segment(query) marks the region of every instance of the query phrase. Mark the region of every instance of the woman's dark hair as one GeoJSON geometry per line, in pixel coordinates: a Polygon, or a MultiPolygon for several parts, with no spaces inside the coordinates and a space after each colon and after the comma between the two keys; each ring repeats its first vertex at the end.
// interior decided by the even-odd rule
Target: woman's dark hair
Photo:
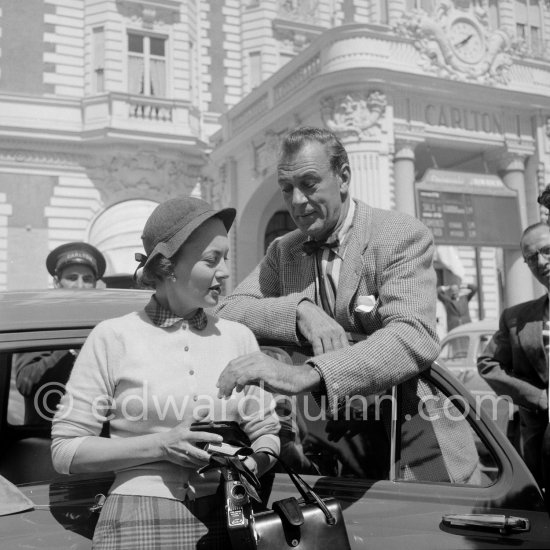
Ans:
{"type": "Polygon", "coordinates": [[[550,184],[548,184],[538,197],[537,202],[541,205],[545,207],[550,210],[550,184]]]}
{"type": "Polygon", "coordinates": [[[286,134],[281,145],[281,153],[279,159],[279,163],[289,156],[294,154],[301,150],[306,143],[316,142],[325,146],[330,156],[330,165],[333,172],[337,174],[344,164],[349,164],[348,155],[341,141],[330,131],[322,128],[312,127],[299,127],[286,134]]]}
{"type": "Polygon", "coordinates": [[[182,247],[171,258],[167,258],[161,254],[156,255],[144,268],[139,282],[141,286],[151,288],[156,288],[157,283],[165,279],[165,278],[173,276],[175,267],[177,263],[182,247]]]}

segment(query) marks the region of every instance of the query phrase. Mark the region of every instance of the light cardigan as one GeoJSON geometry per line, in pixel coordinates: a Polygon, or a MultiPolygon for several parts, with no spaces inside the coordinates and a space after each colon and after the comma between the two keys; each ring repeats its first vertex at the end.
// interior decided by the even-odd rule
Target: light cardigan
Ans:
{"type": "MultiPolygon", "coordinates": [[[[99,436],[105,416],[110,420],[110,438],[122,438],[167,431],[195,412],[209,410],[208,420],[234,420],[239,422],[252,441],[253,451],[269,450],[278,454],[280,446],[278,437],[279,421],[274,409],[275,403],[272,395],[255,386],[249,386],[228,400],[218,400],[216,384],[219,375],[231,359],[258,350],[258,345],[251,331],[241,324],[208,315],[208,325],[200,331],[183,320],[167,328],[156,327],[144,310],[99,323],[89,335],[78,357],[53,422],[52,433],[52,460],[57,472],[68,474],[76,451],[85,438],[99,436]]],[[[155,496],[182,500],[186,497],[197,498],[215,493],[219,483],[219,474],[216,470],[204,475],[198,475],[195,468],[188,468],[166,461],[156,461],[117,471],[110,493],[155,496]]]]}

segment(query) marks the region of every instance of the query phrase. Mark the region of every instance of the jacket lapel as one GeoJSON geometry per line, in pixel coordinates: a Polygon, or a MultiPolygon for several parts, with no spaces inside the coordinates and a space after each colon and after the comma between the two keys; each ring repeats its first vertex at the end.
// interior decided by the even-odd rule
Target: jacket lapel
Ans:
{"type": "Polygon", "coordinates": [[[529,361],[536,370],[544,383],[548,383],[548,365],[542,335],[542,321],[544,317],[544,308],[548,306],[547,296],[543,296],[532,305],[524,309],[518,319],[518,337],[520,345],[529,361]]]}
{"type": "Polygon", "coordinates": [[[304,238],[293,244],[290,250],[290,262],[286,265],[291,275],[298,274],[298,277],[289,278],[287,281],[292,281],[292,286],[288,283],[284,292],[298,293],[310,299],[313,303],[317,303],[316,292],[315,260],[313,255],[309,256],[303,252],[302,245],[305,240],[304,238]]]}
{"type": "Polygon", "coordinates": [[[352,300],[358,289],[363,273],[363,256],[364,252],[367,247],[371,228],[371,209],[364,203],[356,201],[356,209],[353,221],[353,226],[350,231],[349,241],[346,247],[345,254],[341,269],[337,291],[335,309],[335,314],[336,320],[345,326],[348,325],[353,326],[353,312],[349,312],[349,307],[352,300]]]}

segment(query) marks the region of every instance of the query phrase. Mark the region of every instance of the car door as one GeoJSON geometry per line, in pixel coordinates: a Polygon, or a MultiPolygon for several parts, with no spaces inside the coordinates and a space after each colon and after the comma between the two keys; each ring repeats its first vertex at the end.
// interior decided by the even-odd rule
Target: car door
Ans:
{"type": "MultiPolygon", "coordinates": [[[[28,421],[25,414],[28,404],[17,389],[14,363],[25,354],[57,352],[74,353],[80,348],[90,328],[77,329],[22,332],[0,335],[0,435],[2,442],[0,449],[0,500],[0,548],[56,549],[60,548],[89,549],[96,517],[89,511],[96,494],[107,491],[112,481],[112,475],[91,475],[63,476],[54,471],[51,460],[50,447],[50,423],[44,418],[44,422],[28,421]],[[10,483],[16,485],[24,496],[31,500],[35,507],[22,512],[5,515],[6,505],[20,493],[10,483]]],[[[35,397],[37,403],[50,393],[63,391],[59,385],[48,382],[35,397]]]]}
{"type": "MultiPolygon", "coordinates": [[[[295,407],[295,417],[283,423],[281,435],[282,454],[323,497],[335,496],[342,506],[352,548],[359,549],[492,548],[520,546],[546,548],[550,537],[550,522],[537,486],[519,456],[464,386],[437,364],[423,375],[423,399],[414,405],[410,398],[410,381],[387,394],[367,398],[357,397],[349,402],[336,421],[324,415],[315,399],[308,395],[279,406],[283,411],[295,407]],[[496,515],[499,522],[506,516],[519,517],[517,529],[499,529],[492,526],[496,515]]],[[[285,474],[276,473],[269,502],[296,495],[296,491],[285,474]]]]}

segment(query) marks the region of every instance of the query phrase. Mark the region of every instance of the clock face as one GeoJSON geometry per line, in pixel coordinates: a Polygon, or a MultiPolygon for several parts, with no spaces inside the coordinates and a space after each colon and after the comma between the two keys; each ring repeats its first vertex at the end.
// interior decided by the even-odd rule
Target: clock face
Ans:
{"type": "Polygon", "coordinates": [[[453,51],[457,58],[466,63],[475,64],[482,60],[485,53],[485,46],[482,34],[479,30],[473,23],[466,19],[458,19],[451,24],[449,31],[449,40],[453,51]]]}

